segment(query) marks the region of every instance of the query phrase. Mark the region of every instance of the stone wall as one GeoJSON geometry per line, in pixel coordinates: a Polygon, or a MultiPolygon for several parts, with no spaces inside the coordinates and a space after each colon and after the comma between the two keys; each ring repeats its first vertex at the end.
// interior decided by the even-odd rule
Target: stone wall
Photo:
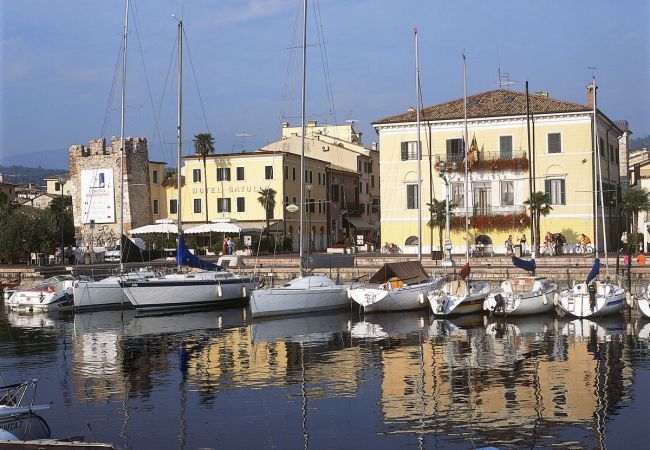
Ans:
{"type": "Polygon", "coordinates": [[[120,162],[120,139],[112,136],[110,146],[106,146],[106,140],[102,138],[90,141],[88,147],[81,145],[74,145],[69,148],[69,158],[71,189],[75,230],[78,245],[83,246],[90,245],[91,235],[95,246],[104,246],[113,244],[119,239],[121,210],[124,215],[124,231],[152,223],[152,212],[150,202],[150,191],[148,167],[148,152],[146,139],[141,137],[131,138],[125,138],[124,169],[124,206],[121,201],[120,162]],[[86,170],[109,169],[113,169],[115,219],[112,223],[102,224],[95,224],[93,231],[89,223],[83,224],[81,201],[81,171],[86,170]]]}

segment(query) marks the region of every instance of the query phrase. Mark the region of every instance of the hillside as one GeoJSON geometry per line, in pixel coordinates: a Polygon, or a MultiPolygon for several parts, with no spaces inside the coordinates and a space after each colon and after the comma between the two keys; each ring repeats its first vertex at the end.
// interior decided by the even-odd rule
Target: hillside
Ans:
{"type": "Polygon", "coordinates": [[[647,135],[643,137],[634,138],[630,139],[630,148],[633,149],[650,148],[650,135],[647,135]]]}
{"type": "Polygon", "coordinates": [[[38,186],[45,186],[44,178],[57,175],[66,171],[59,169],[48,169],[40,167],[35,168],[20,166],[21,165],[4,166],[0,165],[0,173],[2,173],[5,181],[16,184],[25,184],[32,183],[38,186]]]}

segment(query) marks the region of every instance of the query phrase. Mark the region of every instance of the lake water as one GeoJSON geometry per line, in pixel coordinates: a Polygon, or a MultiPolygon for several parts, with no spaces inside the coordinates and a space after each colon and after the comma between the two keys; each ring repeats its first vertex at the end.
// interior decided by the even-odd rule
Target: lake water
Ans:
{"type": "Polygon", "coordinates": [[[53,408],[42,413],[56,438],[78,435],[132,449],[218,448],[223,449],[356,449],[514,447],[634,448],[645,445],[650,417],[650,322],[624,320],[623,316],[592,322],[545,316],[492,320],[482,316],[450,320],[436,320],[425,311],[359,316],[351,311],[268,320],[252,320],[244,309],[159,316],[137,317],[134,311],[85,313],[72,316],[22,315],[4,310],[0,312],[0,373],[7,384],[33,378],[40,380],[36,403],[54,402],[53,408]]]}

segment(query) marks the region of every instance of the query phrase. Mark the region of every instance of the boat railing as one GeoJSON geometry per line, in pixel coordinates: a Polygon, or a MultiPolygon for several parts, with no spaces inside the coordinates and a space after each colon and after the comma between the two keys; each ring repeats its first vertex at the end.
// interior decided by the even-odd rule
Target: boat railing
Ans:
{"type": "Polygon", "coordinates": [[[0,387],[0,406],[9,407],[17,407],[24,406],[23,401],[27,398],[29,398],[29,407],[33,406],[37,388],[38,380],[36,379],[32,379],[21,383],[11,384],[0,387]]]}

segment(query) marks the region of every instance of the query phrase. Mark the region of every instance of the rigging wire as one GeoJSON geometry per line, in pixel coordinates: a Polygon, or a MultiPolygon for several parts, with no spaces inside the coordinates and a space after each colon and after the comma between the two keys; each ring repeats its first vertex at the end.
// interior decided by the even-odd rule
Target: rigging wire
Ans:
{"type": "Polygon", "coordinates": [[[109,123],[111,119],[110,113],[114,97],[116,84],[119,78],[119,74],[123,53],[123,41],[121,38],[120,42],[118,54],[114,71],[114,74],[110,90],[105,112],[104,119],[102,125],[102,129],[99,135],[100,137],[104,137],[109,123]]]}
{"type": "Polygon", "coordinates": [[[205,125],[208,132],[210,132],[210,129],[208,123],[203,101],[199,87],[197,78],[192,58],[191,57],[190,49],[189,40],[185,31],[185,28],[183,28],[183,34],[185,42],[185,46],[187,50],[187,54],[190,64],[192,71],[196,89],[197,91],[205,125]]]}
{"type": "Polygon", "coordinates": [[[314,0],[313,4],[314,14],[319,45],[321,56],[322,66],[326,89],[326,93],[328,100],[331,115],[333,116],[334,124],[337,124],[337,120],[333,93],[332,88],[332,84],[327,53],[325,37],[324,33],[320,8],[320,4],[318,0],[314,0]]]}

